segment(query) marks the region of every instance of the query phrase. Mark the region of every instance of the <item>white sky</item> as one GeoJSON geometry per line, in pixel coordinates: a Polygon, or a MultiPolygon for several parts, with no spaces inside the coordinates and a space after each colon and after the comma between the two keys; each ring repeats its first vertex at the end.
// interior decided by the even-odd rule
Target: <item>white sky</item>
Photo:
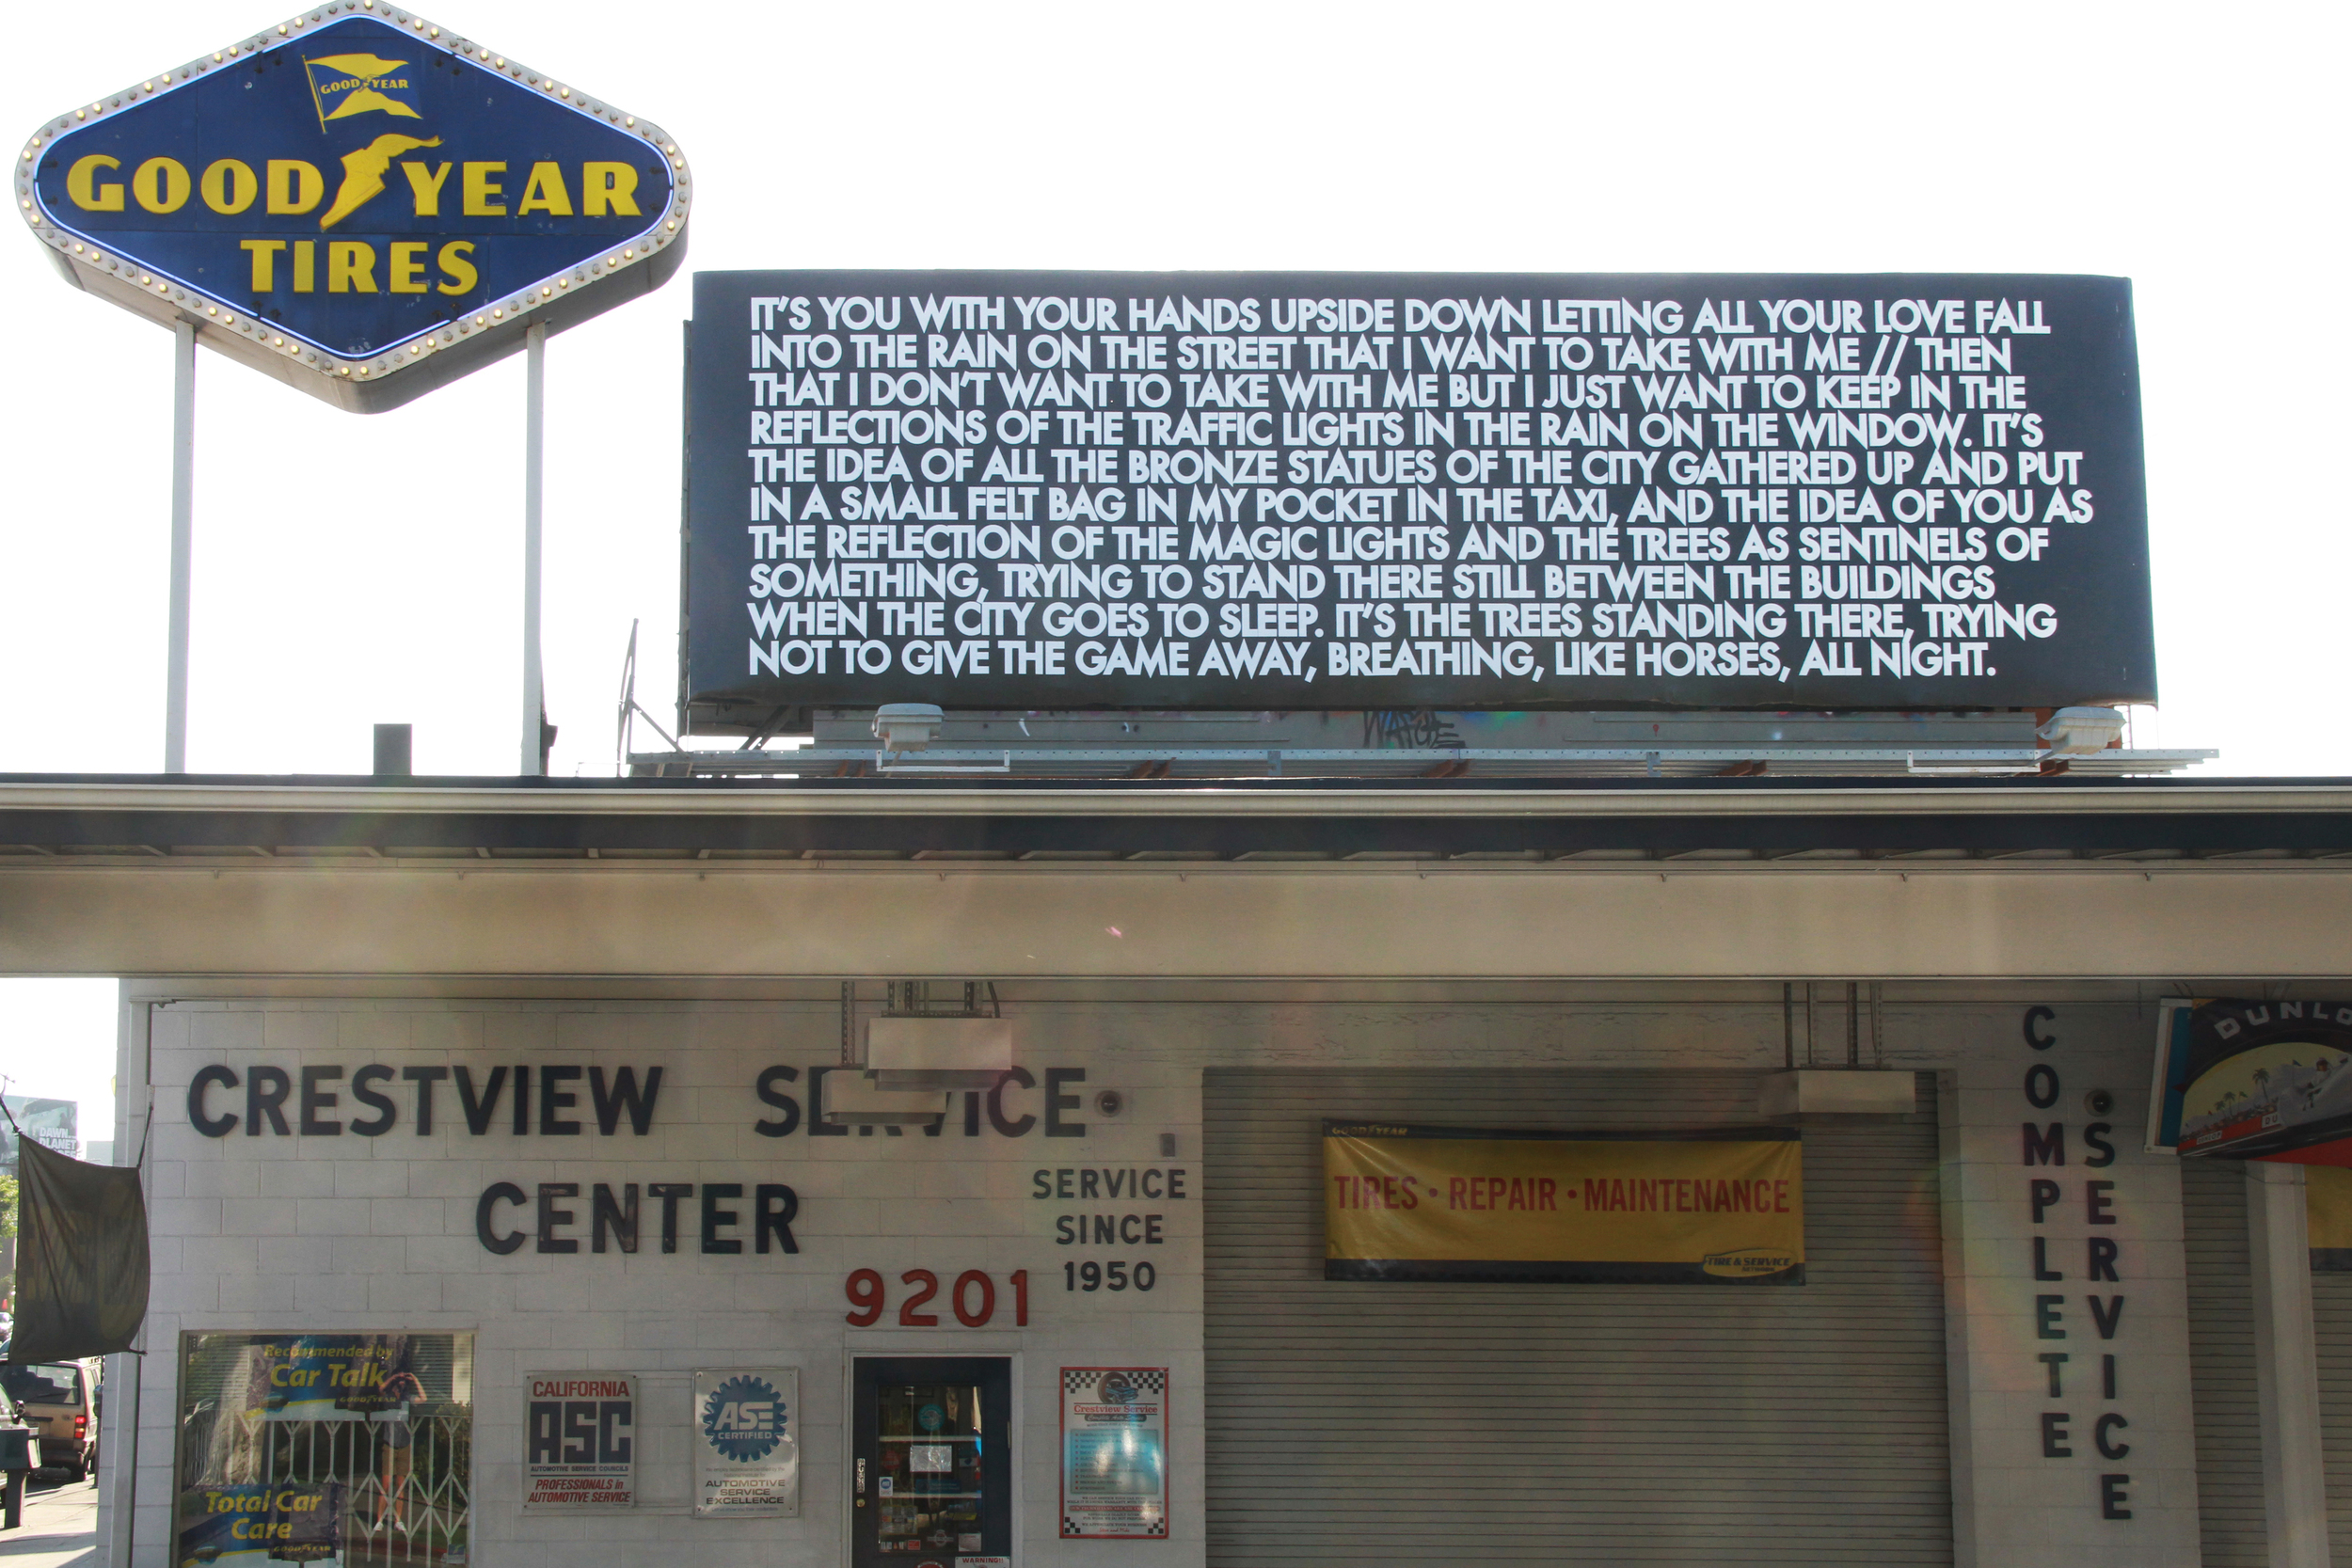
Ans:
{"type": "Polygon", "coordinates": [[[77,1101],[78,1128],[84,1141],[112,1139],[118,983],[114,980],[0,979],[0,1074],[7,1075],[6,1094],[77,1101]]]}
{"type": "MultiPolygon", "coordinates": [[[[699,198],[688,266],[2083,271],[2135,278],[2145,397],[2162,712],[2138,723],[2137,743],[2220,748],[2228,773],[2352,773],[2352,730],[2335,721],[2347,500],[2328,473],[2342,449],[2347,315],[2327,298],[2342,278],[2346,175],[2344,7],[1447,5],[617,6],[453,0],[428,17],[666,126],[691,158],[699,198]]],[[[512,773],[518,750],[520,356],[391,415],[351,417],[208,354],[199,357],[191,768],[207,771],[365,771],[373,721],[412,721],[420,772],[512,773]]],[[[0,770],[154,770],[161,758],[170,398],[166,332],[66,287],[28,234],[0,242],[0,291],[14,301],[0,432],[0,770]]],[[[647,706],[669,709],[677,589],[680,278],[550,344],[546,645],[557,773],[610,770],[619,663],[631,619],[643,618],[647,706]]],[[[26,135],[43,118],[276,23],[267,0],[123,0],[102,10],[27,6],[0,55],[0,124],[26,135]]],[[[21,1072],[20,995],[0,990],[0,1072],[21,1072]]]]}

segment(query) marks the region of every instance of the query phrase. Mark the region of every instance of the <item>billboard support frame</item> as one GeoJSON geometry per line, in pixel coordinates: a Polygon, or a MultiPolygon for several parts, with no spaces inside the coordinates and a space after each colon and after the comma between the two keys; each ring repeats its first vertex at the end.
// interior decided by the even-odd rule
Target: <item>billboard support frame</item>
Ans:
{"type": "Polygon", "coordinates": [[[523,668],[521,730],[518,772],[525,777],[542,776],[546,770],[546,752],[542,653],[542,571],[543,539],[545,322],[534,322],[526,332],[526,380],[523,575],[523,668]]]}
{"type": "MultiPolygon", "coordinates": [[[[541,641],[545,338],[660,286],[683,262],[692,186],[683,152],[660,127],[387,1],[321,6],[44,121],[24,143],[14,182],[23,217],[66,281],[170,329],[174,338],[171,509],[163,773],[186,774],[192,598],[195,347],[199,342],[348,412],[386,411],[522,348],[527,355],[522,776],[544,776],[548,748],[541,641]],[[324,175],[307,161],[269,159],[269,170],[307,170],[308,197],[271,195],[265,214],[228,226],[123,219],[125,183],[93,184],[100,170],[171,170],[176,187],[128,185],[146,214],[177,214],[189,203],[188,164],[211,156],[198,130],[264,135],[283,127],[283,95],[241,96],[298,61],[303,129],[377,110],[416,122],[440,115],[429,137],[387,134],[342,155],[343,185],[317,226],[322,234],[386,191],[394,158],[455,137],[518,134],[533,150],[532,176],[510,212],[501,187],[467,196],[466,216],[511,220],[500,228],[442,223],[437,185],[414,184],[414,211],[367,239],[319,238],[277,220],[304,217],[324,198],[324,175]],[[317,312],[278,298],[273,258],[292,245],[291,298],[311,293],[314,247],[327,245],[328,293],[375,297],[376,240],[390,245],[389,295],[428,295],[418,257],[439,242],[442,280],[415,309],[317,312]],[[257,225],[281,235],[238,242],[252,257],[250,288],[218,248],[257,225]],[[577,164],[582,225],[549,225],[575,215],[557,153],[577,164]],[[323,89],[312,71],[325,66],[360,72],[323,89]],[[366,87],[330,115],[320,92],[366,87]],[[312,42],[360,52],[319,55],[312,42]]],[[[205,176],[234,170],[227,186],[205,188],[204,210],[233,220],[253,207],[261,189],[251,163],[225,156],[205,176]]],[[[466,161],[467,169],[506,170],[506,162],[466,161]]]]}
{"type": "Polygon", "coordinates": [[[192,579],[195,364],[197,331],[195,324],[183,318],[175,322],[172,356],[173,429],[165,754],[164,770],[167,774],[185,773],[192,579]]]}
{"type": "MultiPolygon", "coordinates": [[[[185,774],[192,606],[195,325],[184,320],[175,323],[172,353],[173,417],[166,720],[164,773],[185,774]]],[[[545,373],[546,323],[534,321],[526,331],[525,463],[524,467],[522,714],[518,773],[525,777],[546,773],[542,629],[543,591],[545,373]]]]}

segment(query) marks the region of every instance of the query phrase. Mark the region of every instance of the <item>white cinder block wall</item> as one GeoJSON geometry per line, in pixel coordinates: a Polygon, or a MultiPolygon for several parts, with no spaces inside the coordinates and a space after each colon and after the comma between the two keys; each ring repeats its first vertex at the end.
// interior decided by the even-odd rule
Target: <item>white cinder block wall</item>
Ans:
{"type": "MultiPolygon", "coordinates": [[[[155,1280],[142,1374],[133,1564],[168,1562],[177,1337],[184,1329],[471,1331],[478,1337],[474,1560],[490,1568],[577,1561],[583,1544],[612,1568],[657,1568],[686,1549],[755,1550],[762,1561],[835,1568],[846,1561],[847,1364],[854,1354],[986,1354],[1016,1356],[1019,1557],[1041,1568],[1098,1560],[1104,1547],[1057,1537],[1056,1375],[1063,1365],[1167,1365],[1172,1372],[1170,1540],[1123,1548],[1170,1568],[1205,1561],[1203,1416],[1200,1070],[1214,1065],[1776,1069],[1784,1048],[1777,987],[1567,987],[1538,1002],[1507,989],[1314,990],[1289,1002],[1136,988],[1134,997],[1014,1004],[1021,1063],[1041,1082],[1005,1096],[1006,1117],[1037,1117],[1019,1137],[952,1117],[942,1133],[810,1135],[807,1070],[838,1060],[839,1013],[832,1002],[196,999],[155,1005],[167,987],[127,985],[119,1148],[139,1147],[142,1080],[153,1085],[150,1183],[155,1280]],[[342,1066],[338,1120],[369,1115],[348,1093],[356,1068],[462,1063],[662,1068],[663,1084],[649,1133],[600,1136],[581,1081],[576,1137],[514,1132],[504,1100],[483,1135],[469,1132],[452,1085],[437,1085],[434,1131],[414,1129],[414,1085],[393,1079],[397,1125],[383,1136],[201,1136],[189,1125],[185,1092],[199,1068],[277,1066],[293,1077],[295,1127],[303,1066],[342,1066]],[[500,1181],[580,1183],[574,1234],[585,1239],[593,1182],[742,1182],[785,1181],[799,1193],[798,1255],[704,1256],[693,1201],[681,1205],[679,1251],[659,1251],[659,1203],[647,1196],[638,1254],[489,1254],[475,1238],[476,1199],[500,1181]],[[639,1512],[588,1522],[520,1513],[521,1378],[548,1369],[633,1372],[644,1378],[639,1512]],[[688,1406],[694,1368],[792,1365],[802,1372],[803,1514],[796,1520],[694,1520],[686,1513],[688,1406]],[[917,1329],[896,1326],[902,1272],[988,1272],[999,1296],[991,1324],[917,1329]],[[1038,1199],[1033,1173],[1065,1167],[1184,1169],[1184,1200],[1038,1199]],[[1158,1246],[1059,1245],[1056,1221],[1073,1213],[1160,1213],[1158,1246]],[[1158,1272],[1151,1293],[1064,1291],[1064,1261],[1145,1257],[1158,1272]],[[872,1329],[847,1324],[846,1277],[866,1266],[885,1276],[891,1307],[872,1329]],[[753,1086],[772,1065],[797,1068],[798,1127],[775,1138],[755,1129],[782,1116],[753,1086]],[[1084,1135],[1046,1136],[1045,1069],[1084,1069],[1061,1117],[1084,1135]],[[1013,1327],[1010,1275],[1029,1273],[1030,1324],[1013,1327]],[[1091,1096],[1106,1086],[1128,1096],[1118,1121],[1097,1116],[1091,1096]]],[[[1956,1527],[1963,1564],[2194,1563],[2197,1538],[2177,1183],[2169,1162],[2138,1151],[2153,1009],[2114,987],[1975,988],[1888,1001],[1884,1065],[1946,1072],[1945,1204],[1956,1527]],[[2089,1180],[2113,1180],[2122,1281],[2096,1290],[2131,1298],[2113,1342],[2101,1342],[2083,1297],[2089,1180]],[[2084,1168],[2082,1094],[2112,1091],[2113,1166],[2084,1168]],[[2065,1168],[2026,1168],[2019,1128],[2026,1119],[2068,1124],[2065,1168]],[[2109,1408],[2128,1414],[2129,1462],[2095,1457],[2093,1424],[2109,1408]],[[2098,1476],[2129,1472],[2132,1521],[2104,1519],[2098,1476]],[[2024,1074],[2046,1060],[2061,1080],[2055,1109],[2027,1105],[2024,1074]],[[2037,1001],[2054,1006],[2049,1052],[2026,1045],[2021,1021],[2037,1001]],[[2073,1458],[2044,1458],[2042,1415],[2063,1408],[2073,1458]],[[2060,1293],[2064,1344],[2042,1339],[2035,1296],[2060,1293]],[[2032,1226],[2027,1181],[2058,1180],[2062,1202],[2032,1226]],[[2127,1368],[2120,1402],[2097,1398],[2101,1354],[2127,1368]],[[2070,1353],[2064,1399],[2045,1398],[2049,1351],[2070,1353]],[[2039,1232],[2063,1283],[2035,1281],[2030,1238],[2039,1232]]],[[[245,1113],[245,1091],[214,1090],[211,1107],[245,1113]]],[[[503,1229],[531,1228],[529,1207],[499,1210],[503,1229]]]]}
{"type": "MultiPolygon", "coordinates": [[[[1173,1060],[1031,1038],[1020,1055],[1041,1086],[1008,1088],[1000,1108],[1019,1137],[953,1117],[940,1136],[860,1130],[813,1136],[806,1110],[808,1069],[838,1062],[838,1011],[826,1006],[363,1003],[188,1003],[155,1009],[151,1029],[155,1116],[150,1185],[155,1268],[141,1414],[135,1562],[167,1561],[177,1335],[198,1329],[471,1331],[476,1337],[475,1561],[503,1565],[575,1562],[589,1543],[602,1564],[669,1564],[683,1543],[786,1563],[837,1564],[845,1556],[847,1359],[856,1354],[978,1354],[1015,1356],[1022,1558],[1038,1565],[1079,1560],[1057,1532],[1056,1386],[1062,1365],[1168,1366],[1182,1413],[1171,1441],[1171,1566],[1202,1560],[1199,1070],[1173,1060]],[[630,1371],[644,1378],[639,1510],[592,1520],[520,1513],[524,1374],[551,1370],[630,1371]],[[799,1368],[803,1508],[797,1520],[695,1520],[687,1505],[691,1372],[724,1366],[799,1368]],[[486,1132],[471,1133],[452,1084],[437,1085],[433,1131],[417,1132],[413,1084],[386,1083],[399,1119],[384,1135],[300,1135],[301,1068],[342,1067],[324,1121],[373,1117],[350,1094],[350,1073],[368,1064],[438,1066],[464,1061],[478,1074],[505,1064],[511,1079],[486,1132]],[[699,1198],[680,1202],[678,1251],[660,1251],[660,1200],[645,1196],[637,1254],[590,1251],[589,1192],[595,1182],[740,1182],[740,1256],[701,1252],[699,1198]],[[600,1133],[586,1081],[566,1083],[580,1135],[541,1135],[535,1081],[529,1132],[513,1132],[511,1069],[523,1063],[663,1071],[649,1132],[600,1133]],[[199,1069],[280,1067],[296,1085],[286,1109],[293,1134],[203,1136],[190,1125],[185,1096],[199,1069]],[[571,1255],[488,1252],[475,1233],[479,1195],[498,1183],[579,1182],[571,1255]],[[1184,1169],[1180,1201],[1036,1199],[1033,1172],[1065,1167],[1184,1169]],[[1157,1245],[1066,1247],[1055,1242],[1057,1218],[1079,1212],[1157,1212],[1157,1245]],[[783,1181],[798,1194],[797,1255],[752,1250],[752,1186],[783,1181]],[[1152,1291],[1066,1292],[1061,1262],[1077,1258],[1152,1262],[1152,1291]],[[920,1267],[939,1275],[938,1328],[898,1327],[902,1273],[920,1267]],[[870,1329],[848,1325],[847,1276],[863,1267],[884,1275],[890,1310],[870,1329]],[[988,1273],[997,1299],[986,1327],[961,1327],[946,1297],[959,1274],[988,1273]],[[1057,1120],[1084,1133],[1047,1137],[1046,1068],[1083,1069],[1057,1120]],[[794,1067],[793,1113],[764,1102],[754,1088],[763,1069],[794,1067]],[[1091,1104],[1099,1087],[1121,1089],[1129,1106],[1109,1122],[1091,1104]],[[1014,1271],[1028,1272],[1029,1327],[1015,1327],[1014,1271]],[[798,1117],[788,1134],[764,1136],[756,1124],[798,1117]],[[1160,1157],[1160,1134],[1173,1134],[1178,1156],[1160,1157]]],[[[246,1112],[245,1089],[207,1091],[210,1114],[246,1112]]],[[[500,1233],[533,1228],[529,1204],[496,1209],[500,1233]]]]}
{"type": "Polygon", "coordinates": [[[1994,1028],[1958,1019],[1922,1020],[1917,1046],[1952,1054],[1939,1101],[1944,1161],[1943,1214],[1957,1565],[1961,1568],[2049,1562],[2090,1568],[2193,1568],[2201,1561],[2179,1161],[2143,1151],[2154,1029],[2153,1008],[2059,1006],[2032,1014],[2012,1007],[1994,1028]],[[2113,1109],[2094,1114],[2085,1101],[2096,1090],[2112,1096],[2113,1109]]]}

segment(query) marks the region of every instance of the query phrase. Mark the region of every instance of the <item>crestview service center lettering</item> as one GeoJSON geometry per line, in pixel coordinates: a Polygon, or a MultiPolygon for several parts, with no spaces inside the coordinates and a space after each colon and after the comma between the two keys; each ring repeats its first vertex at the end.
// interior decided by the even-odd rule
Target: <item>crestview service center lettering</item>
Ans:
{"type": "MultiPolygon", "coordinates": [[[[388,1064],[207,1064],[193,1073],[183,1101],[189,1125],[205,1138],[226,1138],[241,1130],[247,1137],[380,1137],[402,1126],[421,1137],[459,1120],[475,1138],[504,1130],[516,1136],[645,1135],[655,1124],[665,1075],[662,1065],[476,1062],[388,1064]]],[[[979,1137],[984,1127],[1001,1137],[1084,1138],[1089,1124],[1078,1118],[1087,1069],[1045,1066],[1039,1074],[1017,1066],[993,1089],[942,1096],[944,1110],[961,1101],[961,1114],[944,1115],[917,1130],[922,1135],[979,1137]]],[[[874,1135],[876,1129],[828,1124],[824,1116],[825,1079],[841,1066],[825,1062],[806,1069],[779,1064],[762,1068],[746,1089],[768,1113],[750,1112],[753,1130],[761,1137],[874,1135]]],[[[891,1125],[883,1133],[905,1137],[905,1129],[891,1125]]]]}
{"type": "MultiPolygon", "coordinates": [[[[418,1137],[463,1131],[471,1137],[645,1137],[656,1125],[664,1080],[662,1064],[474,1063],[207,1063],[192,1074],[183,1101],[189,1126],[206,1139],[381,1137],[403,1127],[418,1137]]],[[[585,1230],[589,1252],[637,1254],[650,1206],[663,1255],[680,1251],[682,1203],[692,1200],[686,1225],[697,1227],[700,1254],[725,1256],[750,1254],[797,1254],[798,1192],[782,1182],[538,1182],[534,1193],[513,1181],[494,1180],[482,1189],[475,1209],[475,1235],[486,1252],[507,1257],[532,1244],[539,1254],[578,1255],[585,1230]]],[[[1079,1118],[1086,1068],[1013,1068],[993,1090],[942,1096],[943,1107],[961,1104],[914,1132],[927,1136],[1086,1138],[1089,1125],[1079,1118]]],[[[750,1129],[762,1138],[874,1136],[876,1128],[830,1125],[824,1118],[824,1080],[839,1064],[764,1066],[744,1087],[750,1129]]],[[[1185,1197],[1184,1170],[1083,1170],[1080,1191],[1091,1199],[1101,1178],[1109,1196],[1185,1197]]],[[[1161,1243],[1159,1215],[1095,1216],[1098,1239],[1161,1243]]],[[[1072,1170],[1036,1172],[1037,1196],[1071,1196],[1072,1170]]],[[[1085,1217],[1061,1217],[1059,1244],[1086,1243],[1085,1217]]],[[[907,1129],[882,1128],[887,1137],[907,1137],[907,1129]]]]}

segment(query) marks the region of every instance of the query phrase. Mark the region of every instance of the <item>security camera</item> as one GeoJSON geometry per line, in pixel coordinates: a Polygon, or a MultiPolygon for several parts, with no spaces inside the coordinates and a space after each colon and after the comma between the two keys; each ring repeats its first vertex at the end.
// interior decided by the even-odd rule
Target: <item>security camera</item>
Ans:
{"type": "Polygon", "coordinates": [[[1093,1101],[1096,1112],[1105,1119],[1116,1119],[1123,1114],[1127,1106],[1126,1097],[1120,1090],[1105,1088],[1096,1092],[1093,1101]]]}
{"type": "Polygon", "coordinates": [[[2094,1117],[2106,1116],[2113,1111],[2116,1103],[2114,1095],[2106,1089],[2093,1089],[2084,1096],[2083,1102],[2086,1112],[2094,1117]]]}

